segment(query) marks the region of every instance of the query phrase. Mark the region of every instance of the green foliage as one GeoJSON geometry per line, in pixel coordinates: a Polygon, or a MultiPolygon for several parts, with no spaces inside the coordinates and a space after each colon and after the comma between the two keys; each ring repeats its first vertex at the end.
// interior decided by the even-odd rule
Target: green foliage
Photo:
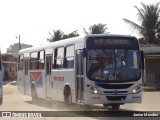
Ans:
{"type": "MultiPolygon", "coordinates": [[[[16,57],[18,56],[19,48],[19,43],[14,43],[14,44],[9,46],[9,48],[7,48],[6,53],[9,54],[10,54],[16,57]]],[[[25,44],[21,44],[21,49],[32,47],[32,45],[25,44]]]]}
{"type": "Polygon", "coordinates": [[[53,36],[49,31],[50,37],[46,39],[48,40],[46,41],[52,42],[59,41],[57,40],[62,40],[63,38],[64,32],[63,32],[59,29],[60,30],[55,30],[57,31],[53,30],[53,36]]]}
{"type": "Polygon", "coordinates": [[[152,5],[146,5],[142,3],[141,2],[142,8],[138,8],[137,6],[134,6],[135,8],[138,12],[137,17],[138,15],[139,24],[136,23],[127,19],[123,19],[125,22],[131,26],[133,30],[135,30],[144,38],[143,42],[146,41],[146,43],[155,44],[160,44],[160,12],[159,3],[155,4],[156,5],[150,4],[152,5]]]}
{"type": "Polygon", "coordinates": [[[146,40],[143,38],[139,38],[138,40],[141,45],[143,45],[147,44],[146,40]]]}
{"type": "Polygon", "coordinates": [[[63,36],[63,40],[64,39],[75,37],[79,36],[78,32],[76,31],[74,31],[68,34],[64,34],[63,36]]]}
{"type": "Polygon", "coordinates": [[[98,23],[100,24],[96,24],[92,25],[89,27],[89,31],[85,31],[87,30],[84,28],[82,29],[84,29],[84,33],[87,34],[106,34],[106,30],[108,29],[106,26],[106,24],[98,23]]]}
{"type": "Polygon", "coordinates": [[[53,36],[49,31],[50,37],[46,39],[48,40],[46,41],[53,42],[58,41],[64,39],[75,37],[80,35],[78,33],[77,31],[74,31],[68,34],[64,34],[64,31],[63,33],[60,29],[55,31],[53,29],[53,36]]]}
{"type": "MultiPolygon", "coordinates": [[[[72,32],[68,34],[64,34],[64,32],[59,29],[58,30],[54,31],[56,30],[53,30],[53,34],[52,34],[49,32],[50,37],[46,39],[48,40],[46,41],[52,42],[64,39],[75,37],[79,36],[79,35],[77,31],[77,30],[72,32]]],[[[83,27],[85,34],[104,34],[109,33],[105,31],[107,30],[106,24],[104,24],[98,23],[100,24],[95,24],[90,26],[89,28],[89,32],[87,32],[83,27]]]]}
{"type": "Polygon", "coordinates": [[[144,83],[142,87],[145,92],[151,92],[160,91],[160,84],[159,83],[155,84],[144,83]]]}

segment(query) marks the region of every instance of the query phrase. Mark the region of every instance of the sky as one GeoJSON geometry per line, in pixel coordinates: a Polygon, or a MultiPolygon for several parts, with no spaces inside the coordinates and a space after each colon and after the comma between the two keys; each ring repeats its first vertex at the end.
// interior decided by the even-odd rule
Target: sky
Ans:
{"type": "Polygon", "coordinates": [[[139,23],[137,16],[137,10],[132,6],[136,6],[141,8],[141,2],[145,4],[153,4],[158,2],[158,0],[0,0],[0,42],[1,52],[5,54],[7,47],[8,49],[11,44],[18,43],[19,40],[17,38],[20,34],[21,43],[29,44],[35,46],[36,46],[48,43],[47,38],[51,37],[48,32],[53,33],[53,30],[61,29],[65,34],[78,30],[79,35],[84,35],[83,29],[84,27],[87,31],[90,25],[101,23],[106,25],[108,29],[106,30],[111,34],[118,34],[131,35],[139,37],[137,33],[130,29],[130,27],[121,19],[126,18],[137,23],[139,23]]]}

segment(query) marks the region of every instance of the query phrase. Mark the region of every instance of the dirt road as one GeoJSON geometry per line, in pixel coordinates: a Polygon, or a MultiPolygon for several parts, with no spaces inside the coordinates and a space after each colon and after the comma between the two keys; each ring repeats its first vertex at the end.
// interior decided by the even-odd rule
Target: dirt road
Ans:
{"type": "MultiPolygon", "coordinates": [[[[39,100],[37,104],[32,104],[31,99],[31,97],[23,95],[22,94],[18,92],[17,87],[16,85],[6,84],[8,85],[4,85],[3,90],[4,88],[3,94],[4,92],[3,103],[1,107],[0,106],[0,111],[41,111],[73,111],[80,110],[82,111],[93,110],[97,109],[97,106],[96,107],[90,106],[92,107],[86,107],[83,105],[74,105],[68,108],[69,107],[64,106],[64,104],[59,102],[53,102],[41,100],[39,100]]],[[[160,92],[144,92],[143,95],[143,100],[142,104],[127,104],[123,105],[120,107],[120,111],[160,111],[160,92]]],[[[71,118],[74,119],[81,119],[85,120],[94,119],[105,119],[104,117],[100,118],[94,117],[73,117],[69,118],[63,117],[55,117],[55,119],[62,119],[70,120],[71,118]]],[[[22,119],[22,118],[16,117],[14,118],[0,117],[0,119],[6,120],[11,119],[17,119],[15,120],[22,119]]],[[[54,118],[43,117],[41,118],[31,118],[33,119],[40,120],[38,119],[43,120],[54,119],[54,118]]],[[[111,117],[110,120],[114,119],[115,118],[111,117]]],[[[25,118],[25,120],[31,119],[29,118],[25,118]]],[[[123,120],[127,120],[127,118],[123,118],[123,120]]],[[[100,109],[103,107],[99,106],[98,107],[100,109]]],[[[24,120],[24,117],[23,119],[24,120]]]]}

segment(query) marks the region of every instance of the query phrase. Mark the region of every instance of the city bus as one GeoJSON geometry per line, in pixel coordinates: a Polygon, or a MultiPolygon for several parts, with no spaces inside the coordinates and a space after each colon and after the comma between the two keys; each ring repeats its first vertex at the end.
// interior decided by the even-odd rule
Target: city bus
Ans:
{"type": "Polygon", "coordinates": [[[2,74],[2,62],[1,49],[0,51],[0,105],[2,105],[3,95],[3,87],[2,74]]]}
{"type": "Polygon", "coordinates": [[[119,109],[120,105],[127,103],[141,103],[142,99],[142,95],[141,62],[141,54],[138,41],[135,36],[104,34],[94,34],[92,35],[88,35],[81,37],[76,37],[62,40],[44,45],[29,48],[25,49],[19,51],[18,70],[18,77],[17,81],[18,89],[22,94],[31,96],[34,103],[38,97],[39,98],[53,100],[58,101],[62,101],[69,105],[73,103],[83,103],[86,105],[102,104],[105,107],[111,106],[112,109],[119,109]]]}

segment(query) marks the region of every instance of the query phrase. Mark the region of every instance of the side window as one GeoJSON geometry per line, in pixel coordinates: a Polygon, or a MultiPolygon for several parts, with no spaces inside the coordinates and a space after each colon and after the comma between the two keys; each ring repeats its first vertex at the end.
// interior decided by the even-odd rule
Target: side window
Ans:
{"type": "Polygon", "coordinates": [[[38,59],[39,63],[38,61],[39,66],[38,64],[40,70],[44,69],[44,54],[45,52],[44,51],[40,51],[39,54],[39,61],[38,59]]]}
{"type": "Polygon", "coordinates": [[[55,60],[56,58],[55,64],[56,66],[54,67],[59,68],[63,68],[64,62],[64,47],[59,47],[61,48],[57,48],[56,53],[56,55],[55,60]]]}
{"type": "Polygon", "coordinates": [[[23,70],[24,57],[23,55],[19,55],[18,70],[23,70]]]}
{"type": "Polygon", "coordinates": [[[31,52],[30,61],[30,70],[34,70],[38,69],[38,53],[37,52],[33,52],[32,54],[31,52]]]}
{"type": "Polygon", "coordinates": [[[28,70],[29,68],[28,63],[29,65],[29,59],[25,59],[24,61],[25,71],[25,75],[28,75],[28,70]]]}
{"type": "Polygon", "coordinates": [[[73,68],[74,66],[74,45],[70,46],[67,46],[66,49],[65,64],[65,68],[73,68]]]}

